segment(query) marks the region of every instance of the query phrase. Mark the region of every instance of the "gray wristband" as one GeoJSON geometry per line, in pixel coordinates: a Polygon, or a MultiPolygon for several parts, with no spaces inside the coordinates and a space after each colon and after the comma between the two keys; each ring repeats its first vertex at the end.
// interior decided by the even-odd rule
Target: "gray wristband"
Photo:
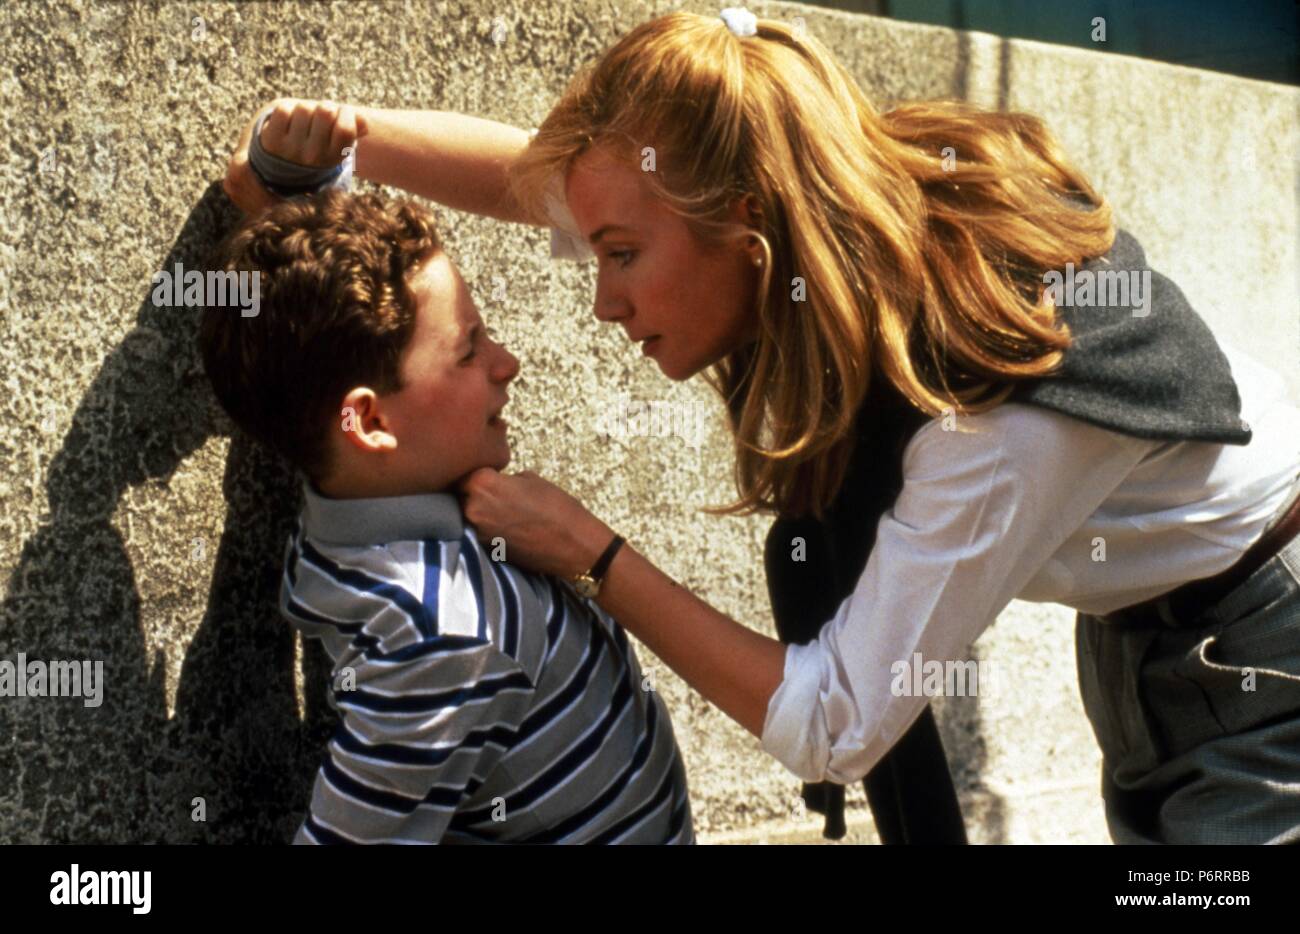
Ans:
{"type": "Polygon", "coordinates": [[[265,187],[274,194],[283,197],[290,197],[315,193],[331,187],[346,191],[350,190],[355,158],[355,143],[340,164],[322,167],[306,166],[283,159],[267,152],[261,144],[261,133],[269,112],[260,117],[255,125],[249,149],[249,163],[254,173],[265,187]]]}

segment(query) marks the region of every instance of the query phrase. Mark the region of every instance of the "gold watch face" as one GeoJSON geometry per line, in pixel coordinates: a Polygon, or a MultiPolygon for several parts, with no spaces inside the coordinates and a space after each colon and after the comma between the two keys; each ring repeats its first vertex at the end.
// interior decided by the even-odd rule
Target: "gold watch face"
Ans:
{"type": "Polygon", "coordinates": [[[587,575],[578,575],[572,582],[575,590],[581,596],[585,598],[593,598],[599,593],[599,583],[593,578],[587,575]]]}

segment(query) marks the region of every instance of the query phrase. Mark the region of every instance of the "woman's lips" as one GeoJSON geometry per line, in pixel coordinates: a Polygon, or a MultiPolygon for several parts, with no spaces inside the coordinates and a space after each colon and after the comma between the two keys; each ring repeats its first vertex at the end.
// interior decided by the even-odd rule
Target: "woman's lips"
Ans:
{"type": "Polygon", "coordinates": [[[659,336],[654,336],[643,341],[642,346],[643,354],[647,356],[653,356],[659,340],[659,336]]]}

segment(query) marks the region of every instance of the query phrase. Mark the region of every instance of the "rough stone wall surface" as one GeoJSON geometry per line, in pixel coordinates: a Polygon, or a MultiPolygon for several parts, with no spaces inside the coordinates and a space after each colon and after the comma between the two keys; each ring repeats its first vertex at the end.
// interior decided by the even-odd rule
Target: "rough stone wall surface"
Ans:
{"type": "MultiPolygon", "coordinates": [[[[90,709],[74,698],[0,698],[0,840],[7,842],[285,842],[296,830],[330,726],[323,653],[296,640],[275,610],[283,549],[298,503],[287,467],[237,435],[213,403],[194,352],[195,316],[151,304],[151,275],[178,263],[198,269],[209,246],[237,217],[217,184],[239,126],[261,104],[280,95],[469,112],[527,127],[538,124],[572,72],[636,22],[677,7],[715,14],[713,5],[567,0],[366,4],[97,3],[65,1],[0,5],[0,635],[0,659],[102,659],[106,681],[103,705],[90,709]]],[[[1294,394],[1300,387],[1296,140],[1300,97],[1294,89],[1107,55],[777,3],[757,3],[759,15],[804,19],[879,102],[950,95],[1042,115],[1147,249],[1152,265],[1174,278],[1217,331],[1284,373],[1294,394]]],[[[439,210],[442,231],[485,316],[524,363],[512,401],[515,466],[534,468],[567,487],[680,581],[747,625],[771,631],[761,558],[765,519],[714,519],[698,511],[730,494],[730,448],[717,403],[702,384],[672,385],[614,330],[592,319],[593,269],[548,258],[546,232],[439,210]],[[710,430],[699,447],[674,438],[607,438],[596,427],[620,396],[700,405],[710,430]]],[[[1070,612],[1015,602],[974,648],[1009,675],[992,695],[940,703],[940,718],[975,842],[1107,841],[1098,791],[1098,756],[1076,696],[1070,612]]],[[[818,824],[796,806],[797,783],[738,728],[642,652],[672,712],[689,771],[697,829],[704,840],[815,840],[818,824]]],[[[860,789],[850,790],[852,840],[875,840],[860,789]]]]}

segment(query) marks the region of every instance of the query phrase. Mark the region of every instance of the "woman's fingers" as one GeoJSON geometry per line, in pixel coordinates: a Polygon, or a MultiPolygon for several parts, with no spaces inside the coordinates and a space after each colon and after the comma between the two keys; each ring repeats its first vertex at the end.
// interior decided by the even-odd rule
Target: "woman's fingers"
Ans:
{"type": "Polygon", "coordinates": [[[535,475],[528,476],[523,473],[503,474],[492,468],[485,467],[476,470],[460,481],[459,489],[467,506],[467,518],[478,521],[468,513],[473,510],[477,517],[487,522],[499,523],[511,517],[530,521],[542,516],[547,502],[546,493],[553,488],[548,482],[535,475]]]}
{"type": "Polygon", "coordinates": [[[579,502],[548,481],[531,472],[504,475],[490,468],[481,468],[462,480],[459,485],[465,519],[474,526],[483,540],[501,537],[507,544],[507,561],[540,573],[571,574],[590,564],[584,551],[585,545],[574,533],[594,520],[579,502]]]}
{"type": "Polygon", "coordinates": [[[484,542],[499,538],[507,543],[509,561],[540,570],[544,568],[533,560],[538,557],[536,543],[542,534],[539,528],[538,517],[531,511],[539,505],[536,499],[520,488],[518,478],[502,475],[492,468],[484,468],[474,472],[460,484],[462,508],[465,521],[473,525],[484,542]]]}
{"type": "Polygon", "coordinates": [[[481,492],[492,484],[494,480],[500,477],[499,472],[493,468],[484,467],[475,470],[460,481],[457,487],[465,494],[473,494],[481,492]]]}

